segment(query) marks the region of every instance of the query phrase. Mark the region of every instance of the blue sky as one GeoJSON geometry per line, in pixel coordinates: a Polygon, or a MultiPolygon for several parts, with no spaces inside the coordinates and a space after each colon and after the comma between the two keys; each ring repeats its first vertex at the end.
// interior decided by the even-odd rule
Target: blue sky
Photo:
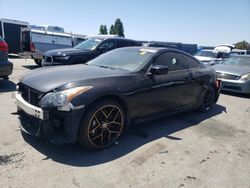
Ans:
{"type": "Polygon", "coordinates": [[[31,24],[37,24],[56,25],[64,27],[66,31],[81,34],[98,34],[100,24],[106,24],[109,28],[116,18],[120,18],[124,24],[125,32],[125,37],[140,40],[153,40],[177,42],[196,43],[200,45],[215,45],[221,43],[234,43],[243,40],[250,42],[250,0],[171,0],[126,0],[121,1],[115,0],[50,0],[0,0],[0,18],[6,18],[27,21],[31,24]]]}

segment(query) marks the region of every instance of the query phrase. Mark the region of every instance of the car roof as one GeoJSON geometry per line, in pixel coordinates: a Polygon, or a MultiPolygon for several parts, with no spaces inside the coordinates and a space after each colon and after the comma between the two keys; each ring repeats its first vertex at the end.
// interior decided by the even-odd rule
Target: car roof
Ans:
{"type": "Polygon", "coordinates": [[[87,35],[87,38],[124,38],[117,35],[87,35]]]}
{"type": "Polygon", "coordinates": [[[132,41],[136,41],[136,40],[125,38],[117,36],[114,36],[110,35],[112,36],[106,35],[107,36],[102,35],[98,36],[99,35],[95,36],[90,36],[85,38],[94,38],[102,40],[108,40],[106,39],[117,40],[132,41]]]}
{"type": "Polygon", "coordinates": [[[103,40],[109,39],[114,40],[118,40],[131,41],[136,41],[132,39],[129,39],[121,37],[109,37],[111,38],[106,38],[103,40]]]}
{"type": "Polygon", "coordinates": [[[165,50],[169,48],[157,47],[151,47],[137,46],[133,46],[131,47],[122,47],[125,48],[129,49],[127,48],[134,49],[139,49],[137,50],[144,49],[150,49],[148,50],[152,49],[150,50],[160,51],[165,49],[165,50]]]}
{"type": "MultiPolygon", "coordinates": [[[[159,47],[152,47],[136,46],[131,46],[133,47],[123,47],[124,50],[126,48],[126,49],[130,49],[145,50],[153,50],[156,52],[154,53],[159,52],[163,51],[162,52],[166,51],[177,52],[184,54],[185,54],[192,57],[193,56],[181,50],[173,48],[159,47]]],[[[122,49],[123,48],[118,48],[118,49],[122,49]]]]}

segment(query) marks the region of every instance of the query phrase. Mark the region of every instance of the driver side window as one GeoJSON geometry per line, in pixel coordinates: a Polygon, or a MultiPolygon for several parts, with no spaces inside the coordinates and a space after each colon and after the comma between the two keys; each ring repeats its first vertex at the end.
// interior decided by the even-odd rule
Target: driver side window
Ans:
{"type": "Polygon", "coordinates": [[[111,50],[115,48],[115,41],[106,41],[98,48],[108,49],[106,50],[111,50]]]}
{"type": "Polygon", "coordinates": [[[175,71],[182,70],[184,69],[180,60],[178,56],[178,53],[172,52],[168,52],[161,54],[156,60],[154,64],[157,65],[161,65],[168,66],[168,70],[171,71],[175,71]]]}

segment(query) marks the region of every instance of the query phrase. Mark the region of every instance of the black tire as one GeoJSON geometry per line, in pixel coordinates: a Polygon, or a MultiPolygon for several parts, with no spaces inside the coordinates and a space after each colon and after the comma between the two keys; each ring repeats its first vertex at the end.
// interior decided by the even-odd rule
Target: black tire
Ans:
{"type": "Polygon", "coordinates": [[[41,67],[41,64],[42,60],[38,59],[34,59],[35,63],[39,66],[41,67]]]}
{"type": "Polygon", "coordinates": [[[122,133],[125,127],[125,113],[123,107],[118,103],[114,101],[110,100],[104,100],[92,105],[88,108],[81,121],[79,132],[79,141],[81,144],[89,149],[96,150],[101,150],[109,147],[116,142],[122,133]]]}
{"type": "Polygon", "coordinates": [[[212,87],[211,87],[207,89],[203,96],[202,102],[199,108],[197,109],[201,112],[205,112],[210,110],[215,103],[215,89],[212,87]]]}

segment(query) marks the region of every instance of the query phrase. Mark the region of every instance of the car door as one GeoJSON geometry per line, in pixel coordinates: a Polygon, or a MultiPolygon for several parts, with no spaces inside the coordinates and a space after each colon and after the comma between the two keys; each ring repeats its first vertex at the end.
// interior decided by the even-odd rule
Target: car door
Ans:
{"type": "Polygon", "coordinates": [[[179,55],[179,52],[173,52],[165,52],[158,57],[153,64],[156,65],[163,65],[168,66],[169,70],[167,74],[157,75],[152,75],[149,81],[151,84],[151,88],[150,105],[152,109],[152,113],[164,111],[177,108],[183,107],[189,105],[191,102],[192,93],[191,80],[192,80],[191,75],[183,65],[182,61],[179,55]]]}
{"type": "Polygon", "coordinates": [[[184,67],[188,72],[190,76],[189,79],[189,88],[192,88],[191,92],[188,99],[189,101],[189,103],[196,103],[198,99],[204,90],[202,82],[203,84],[204,75],[206,78],[206,76],[202,70],[201,72],[201,64],[196,60],[192,57],[184,54],[182,54],[180,52],[179,57],[184,67]]]}

